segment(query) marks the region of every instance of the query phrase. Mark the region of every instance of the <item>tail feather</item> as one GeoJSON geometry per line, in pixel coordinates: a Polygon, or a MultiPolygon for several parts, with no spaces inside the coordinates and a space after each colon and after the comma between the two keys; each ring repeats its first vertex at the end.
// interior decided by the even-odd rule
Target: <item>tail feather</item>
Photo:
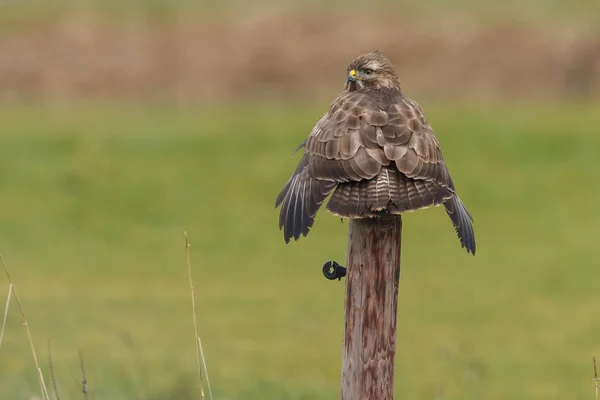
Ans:
{"type": "Polygon", "coordinates": [[[457,195],[454,195],[453,197],[444,203],[446,211],[452,221],[456,232],[463,248],[475,256],[476,246],[474,232],[472,224],[473,218],[457,195]]]}
{"type": "Polygon", "coordinates": [[[411,179],[395,169],[387,167],[382,169],[377,176],[369,180],[340,183],[328,202],[327,209],[337,215],[345,217],[361,217],[374,216],[382,212],[397,213],[415,210],[441,204],[445,200],[450,198],[452,194],[448,189],[441,187],[433,182],[411,179]]]}

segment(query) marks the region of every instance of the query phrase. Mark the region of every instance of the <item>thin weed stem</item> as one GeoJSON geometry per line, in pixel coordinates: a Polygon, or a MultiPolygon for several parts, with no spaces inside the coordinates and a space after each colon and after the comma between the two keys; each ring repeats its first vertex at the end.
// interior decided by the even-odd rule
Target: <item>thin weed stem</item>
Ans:
{"type": "Polygon", "coordinates": [[[2,255],[0,255],[0,261],[4,270],[6,276],[11,286],[14,297],[22,317],[23,321],[23,325],[25,326],[34,361],[38,375],[42,399],[43,400],[50,400],[43,377],[42,371],[39,364],[34,345],[30,328],[25,314],[21,303],[17,294],[16,289],[2,255]]]}
{"type": "Polygon", "coordinates": [[[210,400],[213,400],[213,398],[210,384],[209,379],[206,362],[205,359],[201,342],[200,336],[197,336],[197,340],[201,355],[202,361],[204,367],[204,371],[206,376],[207,385],[209,394],[210,400]]]}
{"type": "Polygon", "coordinates": [[[192,276],[192,271],[191,266],[189,245],[187,233],[184,232],[186,251],[186,258],[188,273],[189,282],[191,295],[192,307],[193,321],[195,340],[196,347],[197,365],[199,377],[201,394],[201,399],[204,400],[205,398],[202,375],[202,367],[201,360],[203,360],[203,354],[200,339],[198,333],[196,312],[194,288],[192,276]]]}
{"type": "Polygon", "coordinates": [[[594,383],[595,391],[595,399],[598,400],[600,399],[599,396],[599,391],[600,387],[598,383],[599,380],[598,375],[596,360],[596,358],[597,357],[593,356],[593,362],[594,378],[592,379],[594,383]]]}
{"type": "Polygon", "coordinates": [[[0,331],[0,347],[1,349],[2,345],[4,334],[9,308],[10,301],[12,293],[13,287],[12,283],[9,283],[9,288],[7,298],[4,315],[3,320],[2,327],[0,331]]]}
{"type": "Polygon", "coordinates": [[[84,364],[84,360],[82,352],[79,350],[80,367],[82,375],[81,388],[85,400],[88,400],[88,383],[85,369],[84,364]]]}
{"type": "Polygon", "coordinates": [[[57,382],[55,376],[54,366],[53,362],[52,353],[51,341],[52,340],[48,339],[48,355],[49,363],[50,375],[53,388],[54,392],[55,400],[60,400],[60,396],[59,394],[57,382]]]}

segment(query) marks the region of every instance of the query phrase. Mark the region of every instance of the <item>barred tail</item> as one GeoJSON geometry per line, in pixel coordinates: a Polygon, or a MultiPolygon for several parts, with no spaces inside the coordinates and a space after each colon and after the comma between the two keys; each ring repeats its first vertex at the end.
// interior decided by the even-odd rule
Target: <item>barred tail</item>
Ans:
{"type": "Polygon", "coordinates": [[[443,201],[450,198],[451,192],[431,181],[417,180],[409,178],[394,168],[384,167],[376,177],[366,180],[342,183],[338,185],[327,205],[327,209],[337,215],[344,217],[363,217],[374,216],[383,212],[392,213],[398,213],[420,209],[442,204],[443,201]]]}

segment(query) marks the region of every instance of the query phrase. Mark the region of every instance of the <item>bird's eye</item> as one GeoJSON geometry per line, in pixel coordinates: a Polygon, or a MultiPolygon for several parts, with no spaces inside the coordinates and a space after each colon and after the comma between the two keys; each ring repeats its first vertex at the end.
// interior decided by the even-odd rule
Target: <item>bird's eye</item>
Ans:
{"type": "Polygon", "coordinates": [[[373,74],[373,70],[371,69],[364,69],[363,72],[365,75],[370,76],[373,74]]]}

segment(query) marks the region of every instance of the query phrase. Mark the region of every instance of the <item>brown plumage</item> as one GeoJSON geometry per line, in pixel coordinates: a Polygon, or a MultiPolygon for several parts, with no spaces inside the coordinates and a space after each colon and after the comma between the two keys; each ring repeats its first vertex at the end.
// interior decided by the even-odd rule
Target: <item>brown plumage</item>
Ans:
{"type": "Polygon", "coordinates": [[[439,144],[420,107],[401,93],[399,81],[390,62],[379,51],[357,57],[348,67],[348,78],[345,89],[331,105],[329,110],[317,123],[308,137],[299,148],[304,148],[304,156],[277,198],[276,207],[281,206],[279,224],[283,230],[286,243],[292,238],[297,239],[308,234],[318,210],[328,196],[327,209],[338,216],[352,218],[376,217],[384,213],[400,213],[443,204],[453,224],[463,247],[474,255],[476,248],[471,216],[457,195],[453,183],[443,159],[439,144]]]}

